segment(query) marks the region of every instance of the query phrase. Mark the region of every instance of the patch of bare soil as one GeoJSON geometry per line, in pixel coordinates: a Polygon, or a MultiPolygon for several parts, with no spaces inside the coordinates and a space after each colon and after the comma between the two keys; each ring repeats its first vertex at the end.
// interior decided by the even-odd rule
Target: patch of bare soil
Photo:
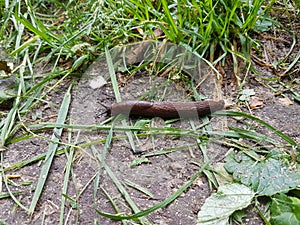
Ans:
{"type": "MultiPolygon", "coordinates": [[[[146,209],[164,200],[184,184],[199,168],[195,163],[203,162],[203,154],[198,145],[194,146],[189,145],[196,142],[194,137],[182,136],[158,135],[134,138],[134,143],[144,154],[160,150],[186,146],[190,146],[170,153],[149,157],[149,162],[131,168],[130,163],[141,156],[133,153],[125,132],[115,130],[112,145],[106,157],[106,163],[114,175],[125,187],[130,196],[140,210],[146,209]],[[125,185],[126,181],[131,181],[149,190],[154,196],[148,196],[133,188],[125,185]]],[[[75,199],[81,193],[77,201],[77,208],[67,203],[64,217],[67,224],[121,224],[121,222],[111,220],[100,216],[95,212],[94,207],[103,212],[116,213],[106,193],[115,201],[121,211],[131,214],[132,212],[107,172],[102,170],[96,194],[94,190],[95,178],[99,171],[100,163],[97,156],[103,154],[104,144],[99,142],[94,148],[82,148],[75,151],[72,173],[68,190],[68,197],[75,199]]],[[[15,224],[43,224],[58,224],[66,159],[65,154],[55,157],[48,180],[34,214],[30,217],[9,198],[0,199],[0,223],[15,224]]],[[[97,77],[106,78],[108,74],[107,67],[102,61],[96,61],[86,73],[88,77],[80,80],[73,91],[70,117],[74,124],[99,124],[105,120],[105,105],[109,106],[115,101],[113,91],[110,83],[97,87],[91,88],[91,80],[101,83],[97,77]]],[[[247,78],[246,87],[254,89],[257,97],[262,98],[263,104],[261,109],[252,110],[252,113],[280,129],[298,141],[300,137],[299,132],[300,123],[299,118],[300,104],[294,101],[289,105],[284,105],[280,99],[283,95],[278,95],[268,87],[263,86],[260,79],[252,75],[247,78]]],[[[197,214],[204,202],[211,192],[206,176],[202,175],[189,189],[173,202],[167,206],[147,216],[148,224],[179,224],[196,224],[197,214]]],[[[165,85],[166,78],[162,77],[154,78],[145,73],[141,75],[129,78],[120,75],[117,80],[124,85],[119,89],[123,100],[136,99],[151,89],[154,96],[164,96],[164,100],[180,101],[189,99],[185,87],[175,83],[165,85]]],[[[47,151],[49,141],[43,137],[51,138],[51,132],[45,132],[34,138],[9,145],[3,160],[5,167],[22,160],[29,159],[36,155],[47,151]]],[[[5,175],[19,175],[14,181],[16,185],[11,185],[12,191],[19,191],[18,198],[24,206],[29,206],[41,167],[40,163],[33,163],[15,171],[8,171],[5,175]],[[21,184],[25,181],[29,183],[28,187],[21,184]]],[[[262,42],[265,49],[262,54],[272,62],[270,52],[275,53],[272,57],[283,58],[282,52],[287,52],[292,42],[290,34],[286,33],[282,38],[287,41],[278,43],[278,39],[263,38],[262,42]]],[[[57,104],[53,106],[46,103],[33,111],[28,117],[40,111],[45,114],[41,115],[49,121],[55,122],[55,116],[68,83],[52,92],[48,100],[57,104]]],[[[80,131],[78,141],[98,141],[107,139],[108,131],[80,131]]],[[[222,161],[228,149],[220,145],[208,144],[207,154],[211,158],[215,158],[215,162],[222,161]]],[[[248,208],[249,216],[243,220],[247,224],[263,224],[253,208],[248,208]]],[[[227,128],[224,118],[211,118],[211,129],[221,130],[227,128]]],[[[257,63],[256,68],[263,76],[274,77],[274,69],[257,63]]],[[[177,121],[169,126],[180,128],[186,128],[190,126],[188,121],[177,121]]],[[[224,98],[235,98],[237,93],[230,87],[226,92],[224,98]]],[[[155,119],[151,124],[155,127],[165,126],[165,121],[155,119]]],[[[285,88],[281,93],[292,99],[290,94],[285,88]]],[[[67,142],[67,132],[63,133],[62,141],[67,142]]],[[[79,131],[73,130],[73,137],[75,140],[79,131]]],[[[127,120],[128,125],[133,125],[136,120],[127,120]]],[[[293,52],[298,52],[300,48],[298,43],[293,52]]],[[[283,77],[283,81],[290,81],[291,77],[283,77]]],[[[196,126],[202,124],[200,120],[195,122],[196,126]]],[[[248,110],[246,106],[241,106],[244,110],[248,110]]],[[[294,90],[300,92],[299,86],[294,90]]],[[[3,185],[3,191],[8,191],[3,185]]]]}
{"type": "MultiPolygon", "coordinates": [[[[106,158],[106,163],[110,168],[118,179],[123,183],[128,180],[148,189],[153,194],[152,198],[130,187],[126,188],[130,196],[140,209],[146,209],[164,200],[174,192],[199,170],[199,167],[192,162],[203,162],[203,157],[198,146],[190,146],[196,139],[186,136],[176,137],[168,135],[164,135],[158,134],[154,136],[140,137],[134,140],[137,149],[144,154],[160,150],[180,148],[184,147],[183,150],[179,150],[171,153],[150,157],[150,162],[132,168],[130,164],[133,160],[142,156],[134,153],[126,137],[126,133],[121,131],[114,131],[114,137],[122,137],[112,141],[112,146],[106,158]]],[[[204,177],[201,177],[196,184],[191,187],[183,195],[168,206],[151,214],[148,218],[150,224],[194,224],[201,205],[210,192],[208,185],[204,177]]],[[[112,88],[109,83],[101,88],[92,90],[89,86],[91,79],[81,80],[75,92],[72,108],[71,116],[76,124],[93,124],[103,121],[103,115],[97,116],[96,112],[103,112],[106,110],[104,106],[109,106],[114,102],[113,97],[112,88]]],[[[154,96],[161,97],[163,96],[165,100],[180,101],[187,99],[187,93],[181,85],[176,85],[167,83],[167,78],[159,77],[154,78],[146,74],[127,79],[119,73],[118,75],[119,84],[125,79],[124,86],[120,88],[121,95],[123,100],[130,100],[137,99],[146,93],[150,93],[154,96]]],[[[99,190],[96,204],[98,210],[106,212],[113,213],[115,212],[103,191],[104,190],[112,196],[118,196],[119,192],[110,178],[105,172],[101,178],[99,190]]],[[[82,159],[82,164],[76,166],[80,175],[83,167],[91,166],[89,178],[92,178],[99,166],[99,162],[92,163],[92,159],[90,150],[86,150],[86,154],[82,159]]],[[[108,132],[88,133],[89,140],[93,141],[106,138],[108,132]]],[[[116,200],[122,212],[132,213],[125,202],[123,198],[119,197],[116,200]]],[[[82,217],[85,222],[92,218],[98,218],[101,224],[114,224],[111,220],[95,215],[89,218],[82,217]]],[[[105,71],[98,69],[103,67],[96,66],[87,72],[90,76],[102,74],[105,78],[105,71]]],[[[171,124],[172,127],[183,128],[189,128],[188,121],[179,121],[171,124]]],[[[217,148],[209,150],[209,154],[214,156],[224,154],[224,149],[217,148]]],[[[94,205],[91,193],[87,196],[84,192],[84,202],[90,206],[94,205]]],[[[157,118],[152,122],[152,126],[156,127],[165,126],[165,121],[157,118]]],[[[102,152],[105,144],[96,147],[97,151],[102,152]]],[[[133,125],[137,120],[127,120],[128,125],[133,125]]],[[[200,125],[202,121],[194,121],[196,126],[200,125]]],[[[218,120],[214,118],[212,123],[216,124],[218,120]]],[[[115,126],[122,126],[121,121],[115,126]]],[[[91,191],[94,189],[91,184],[91,191]]],[[[86,208],[91,212],[91,208],[86,208]]],[[[81,182],[87,182],[87,180],[81,182]]]]}

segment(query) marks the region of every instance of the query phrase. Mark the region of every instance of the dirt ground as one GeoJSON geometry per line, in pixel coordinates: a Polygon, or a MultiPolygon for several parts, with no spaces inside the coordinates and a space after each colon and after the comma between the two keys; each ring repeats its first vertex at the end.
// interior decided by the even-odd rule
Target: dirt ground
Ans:
{"type": "MultiPolygon", "coordinates": [[[[155,197],[150,197],[128,186],[124,185],[130,196],[140,209],[145,209],[164,200],[173,193],[200,169],[196,162],[203,162],[203,155],[196,145],[166,154],[149,157],[150,162],[134,167],[130,167],[131,161],[141,155],[134,154],[125,136],[113,140],[112,145],[106,157],[106,163],[110,168],[115,176],[124,184],[127,179],[148,189],[155,197]]],[[[94,224],[122,224],[100,216],[94,211],[94,202],[97,209],[104,212],[115,213],[111,203],[105,193],[106,192],[114,199],[122,212],[132,213],[107,173],[103,172],[101,176],[95,202],[94,201],[94,179],[98,172],[100,163],[96,156],[104,151],[104,143],[95,145],[95,149],[87,148],[75,151],[72,176],[67,194],[73,199],[83,190],[78,200],[78,209],[72,208],[70,204],[66,206],[65,215],[66,224],[94,224]]],[[[109,106],[115,101],[113,91],[110,83],[98,88],[91,88],[91,80],[95,86],[103,84],[99,77],[106,78],[108,72],[106,64],[100,59],[93,63],[86,73],[86,78],[82,78],[73,89],[70,116],[74,124],[99,124],[105,120],[104,105],[109,106]]],[[[0,199],[0,224],[43,224],[58,224],[59,219],[62,185],[66,160],[65,155],[55,157],[48,180],[34,214],[30,217],[9,198],[0,199]]],[[[263,85],[263,81],[251,75],[246,78],[245,88],[254,88],[257,97],[261,98],[263,102],[263,108],[252,110],[253,115],[260,117],[275,127],[280,129],[299,142],[300,135],[299,104],[293,100],[291,105],[285,105],[286,101],[282,101],[283,96],[263,85]]],[[[198,212],[206,199],[211,193],[206,177],[202,175],[186,192],[169,205],[151,214],[147,218],[150,224],[168,225],[195,224],[198,212]]],[[[165,77],[152,78],[146,72],[122,81],[127,76],[118,72],[118,81],[123,84],[120,89],[122,100],[136,99],[151,88],[156,87],[153,96],[164,96],[165,100],[181,101],[188,99],[188,95],[183,86],[172,83],[159,89],[159,85],[166,81],[165,77]]],[[[47,151],[49,142],[38,137],[9,145],[4,157],[5,167],[13,163],[30,158],[36,155],[47,151]]],[[[21,176],[13,181],[20,185],[13,187],[13,191],[23,191],[18,197],[25,206],[29,206],[41,167],[40,163],[35,163],[7,173],[21,176]],[[28,186],[21,186],[23,181],[31,182],[28,186]]],[[[140,137],[134,140],[139,149],[144,153],[190,145],[196,142],[194,138],[183,136],[175,138],[168,135],[157,135],[152,138],[146,137],[140,137]]],[[[279,39],[271,39],[271,33],[262,38],[263,58],[268,59],[270,64],[273,60],[282,58],[288,52],[292,42],[292,36],[288,33],[277,34],[279,39]]],[[[63,84],[49,95],[49,100],[56,105],[40,104],[28,117],[41,111],[44,119],[39,121],[55,122],[55,116],[70,80],[63,84]]],[[[226,72],[220,93],[216,93],[210,97],[219,96],[230,102],[234,102],[237,95],[236,86],[230,84],[231,75],[229,67],[226,72]]],[[[229,149],[223,146],[210,143],[208,147],[208,156],[214,158],[213,164],[221,162],[229,149]]],[[[108,131],[80,131],[79,141],[96,141],[107,138],[108,131]]],[[[228,119],[212,117],[211,122],[211,129],[218,130],[224,130],[232,122],[228,119]]],[[[274,70],[266,66],[254,62],[255,69],[261,73],[264,78],[276,77],[274,70]]],[[[249,216],[244,219],[244,224],[263,224],[253,208],[248,208],[249,216]]],[[[171,127],[186,128],[190,127],[188,121],[176,121],[171,127]]],[[[165,121],[157,119],[152,122],[153,127],[165,126],[165,121]]],[[[278,85],[279,92],[292,99],[291,94],[278,85]]],[[[232,109],[241,109],[248,112],[247,106],[233,104],[232,109]]],[[[300,80],[299,73],[295,78],[298,85],[294,90],[300,93],[299,84],[300,80]]],[[[51,130],[39,135],[51,138],[51,130]]],[[[115,131],[114,136],[124,136],[125,132],[115,131]]],[[[300,49],[299,42],[293,51],[295,55],[300,49]]],[[[283,77],[282,82],[289,82],[292,77],[283,77]]],[[[67,142],[67,131],[61,139],[67,142]]],[[[135,120],[127,120],[128,124],[134,124],[135,120]]],[[[73,131],[73,137],[77,135],[78,131],[73,131]]],[[[202,124],[200,120],[195,122],[196,125],[202,124]]],[[[211,95],[210,90],[203,94],[211,95]]],[[[300,67],[299,61],[295,69],[300,67]]],[[[33,123],[32,118],[27,119],[33,123]]]]}

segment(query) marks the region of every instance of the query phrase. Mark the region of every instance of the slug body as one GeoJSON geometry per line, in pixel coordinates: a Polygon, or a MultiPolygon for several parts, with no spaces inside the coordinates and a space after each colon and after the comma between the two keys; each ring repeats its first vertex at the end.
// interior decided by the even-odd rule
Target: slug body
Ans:
{"type": "Polygon", "coordinates": [[[123,114],[127,116],[139,117],[139,116],[151,118],[154,117],[159,117],[163,119],[184,118],[195,118],[203,116],[208,115],[216,111],[224,109],[224,100],[218,101],[209,101],[187,102],[162,102],[140,101],[126,101],[118,103],[113,104],[110,110],[112,116],[116,116],[119,114],[123,114]]]}

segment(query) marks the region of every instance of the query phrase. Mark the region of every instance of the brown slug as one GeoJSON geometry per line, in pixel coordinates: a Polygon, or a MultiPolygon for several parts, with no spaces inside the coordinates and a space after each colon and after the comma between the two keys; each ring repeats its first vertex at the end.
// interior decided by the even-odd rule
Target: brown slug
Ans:
{"type": "Polygon", "coordinates": [[[113,104],[110,109],[111,115],[116,116],[119,114],[123,114],[127,116],[140,117],[138,116],[147,117],[159,117],[163,119],[184,118],[194,118],[203,116],[208,115],[216,111],[224,109],[224,100],[216,101],[206,100],[208,101],[186,102],[164,102],[142,101],[126,101],[118,103],[113,104]]]}

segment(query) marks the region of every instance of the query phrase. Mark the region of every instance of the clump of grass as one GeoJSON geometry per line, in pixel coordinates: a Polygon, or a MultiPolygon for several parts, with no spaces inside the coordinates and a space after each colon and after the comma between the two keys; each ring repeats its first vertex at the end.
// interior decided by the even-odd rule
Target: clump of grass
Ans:
{"type": "Polygon", "coordinates": [[[237,66],[237,56],[245,60],[249,60],[251,47],[256,43],[251,37],[251,32],[266,29],[271,24],[261,23],[267,19],[267,11],[274,1],[267,2],[256,0],[251,1],[247,0],[235,1],[224,0],[214,1],[181,0],[174,2],[165,0],[159,1],[149,1],[131,0],[121,1],[107,0],[102,2],[96,1],[90,1],[84,4],[76,4],[72,1],[63,4],[57,1],[52,1],[48,3],[34,2],[13,2],[4,4],[5,11],[0,12],[2,26],[0,30],[0,38],[8,34],[10,38],[4,39],[3,46],[13,49],[12,56],[23,56],[28,48],[33,53],[32,58],[36,61],[46,61],[55,60],[55,66],[61,61],[69,60],[72,69],[78,69],[82,64],[94,59],[94,56],[105,47],[109,48],[121,43],[127,43],[144,39],[146,34],[155,38],[154,29],[160,27],[169,41],[180,45],[205,57],[215,64],[220,61],[225,59],[227,55],[233,55],[235,70],[237,66]],[[54,12],[50,17],[47,12],[50,8],[54,12]],[[37,56],[41,54],[45,55],[41,58],[37,56]]]}
{"type": "Polygon", "coordinates": [[[83,63],[93,59],[92,50],[92,44],[84,37],[89,34],[97,16],[97,10],[94,10],[92,1],[89,5],[81,4],[76,5],[75,2],[71,1],[65,4],[58,1],[44,2],[37,1],[25,2],[20,2],[16,1],[10,2],[6,1],[3,5],[3,9],[0,13],[0,21],[2,25],[0,31],[0,37],[1,45],[10,52],[10,54],[15,60],[16,65],[20,64],[19,59],[28,55],[28,59],[24,67],[29,68],[32,75],[34,66],[38,63],[45,65],[52,64],[51,72],[64,70],[68,73],[67,69],[77,70],[83,63]],[[85,9],[90,7],[90,12],[85,9]],[[48,14],[51,10],[51,15],[48,14]],[[66,10],[69,8],[73,10],[66,10]]]}
{"type": "Polygon", "coordinates": [[[146,1],[133,0],[131,1],[106,1],[105,5],[112,10],[114,10],[116,19],[123,21],[129,21],[126,27],[130,28],[130,32],[139,36],[139,34],[136,29],[141,28],[143,32],[153,34],[153,28],[160,27],[166,36],[171,42],[186,46],[196,51],[201,55],[209,58],[211,62],[216,62],[224,59],[229,54],[248,60],[251,46],[256,42],[250,36],[250,32],[266,29],[261,22],[266,19],[267,10],[273,1],[269,2],[267,7],[263,7],[264,1],[255,0],[253,1],[231,1],[227,0],[211,1],[181,0],[174,2],[164,0],[157,2],[148,0],[146,1]]]}

